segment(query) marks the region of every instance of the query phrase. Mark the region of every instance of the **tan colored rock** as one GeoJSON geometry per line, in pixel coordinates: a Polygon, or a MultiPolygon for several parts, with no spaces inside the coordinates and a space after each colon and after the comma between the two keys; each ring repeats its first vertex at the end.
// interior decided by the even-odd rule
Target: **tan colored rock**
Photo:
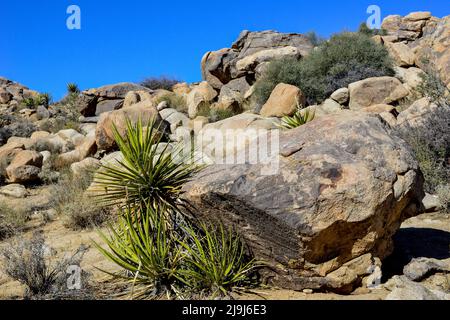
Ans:
{"type": "Polygon", "coordinates": [[[370,113],[374,113],[379,114],[385,112],[392,113],[396,110],[394,106],[389,105],[385,104],[379,104],[364,108],[363,107],[362,111],[370,113]]]}
{"type": "Polygon", "coordinates": [[[383,20],[381,28],[385,30],[390,33],[393,33],[399,30],[402,19],[403,18],[399,15],[389,15],[383,20]]]}
{"type": "Polygon", "coordinates": [[[40,153],[33,151],[27,150],[23,150],[17,153],[17,154],[6,169],[7,182],[12,183],[25,183],[35,181],[39,179],[39,175],[43,162],[43,157],[40,153]]]}
{"type": "Polygon", "coordinates": [[[281,117],[291,115],[295,113],[297,109],[297,103],[304,107],[306,103],[306,98],[302,92],[298,87],[291,85],[280,83],[275,87],[270,96],[268,100],[263,106],[260,112],[261,115],[265,117],[281,117]]]}
{"type": "Polygon", "coordinates": [[[412,128],[423,125],[423,124],[426,119],[426,115],[433,112],[439,107],[435,104],[431,103],[427,98],[423,98],[416,101],[407,109],[403,111],[398,115],[397,120],[398,125],[403,126],[408,126],[412,128]]]}
{"type": "Polygon", "coordinates": [[[191,91],[191,87],[190,89],[189,85],[185,82],[176,84],[172,87],[172,91],[176,94],[181,95],[181,96],[189,94],[191,91]]]}
{"type": "Polygon", "coordinates": [[[28,192],[24,186],[19,184],[10,184],[0,188],[0,194],[6,196],[16,198],[25,198],[28,194],[28,192]]]}
{"type": "Polygon", "coordinates": [[[122,136],[126,133],[126,119],[130,119],[135,124],[140,118],[145,125],[153,119],[155,119],[155,124],[161,128],[161,130],[166,130],[166,125],[164,125],[156,107],[144,107],[139,105],[135,105],[128,108],[114,111],[108,113],[102,114],[97,125],[96,134],[96,141],[97,145],[100,150],[113,150],[116,146],[113,132],[113,125],[114,123],[122,136]]]}
{"type": "Polygon", "coordinates": [[[406,67],[413,66],[415,62],[416,57],[412,50],[408,46],[403,43],[393,43],[387,42],[385,45],[397,65],[401,67],[406,67]]]}
{"type": "Polygon", "coordinates": [[[37,140],[46,138],[50,136],[50,133],[45,131],[36,131],[31,135],[31,139],[33,140],[37,140]]]}
{"type": "Polygon", "coordinates": [[[287,46],[287,47],[268,49],[256,52],[236,62],[236,68],[239,74],[254,69],[258,65],[262,63],[283,57],[289,57],[298,58],[302,56],[299,49],[295,47],[291,46],[287,46]]]}
{"type": "Polygon", "coordinates": [[[431,12],[412,12],[403,18],[404,21],[412,21],[429,20],[431,17],[431,12]]]}
{"type": "Polygon", "coordinates": [[[411,91],[415,89],[421,84],[423,80],[422,75],[426,74],[421,69],[414,67],[409,68],[395,67],[396,75],[403,83],[405,87],[406,88],[411,91]]]}
{"type": "Polygon", "coordinates": [[[78,176],[89,170],[93,170],[99,168],[101,164],[100,165],[100,161],[94,158],[87,158],[79,162],[73,163],[70,167],[71,170],[74,176],[78,176]]]}
{"type": "Polygon", "coordinates": [[[342,105],[344,105],[348,103],[349,99],[349,92],[348,88],[343,88],[336,90],[330,97],[337,102],[342,105]]]}
{"type": "Polygon", "coordinates": [[[43,161],[43,156],[39,153],[35,151],[27,150],[22,150],[16,155],[10,165],[11,166],[21,166],[32,165],[38,167],[42,167],[43,161]]]}
{"type": "Polygon", "coordinates": [[[370,78],[353,83],[349,85],[350,97],[350,101],[349,106],[351,110],[357,110],[377,104],[389,104],[397,101],[407,96],[409,92],[396,77],[377,77],[375,78],[370,78]]]}
{"type": "Polygon", "coordinates": [[[202,81],[198,86],[194,87],[187,97],[188,113],[190,118],[193,119],[196,117],[198,112],[203,108],[209,108],[212,101],[216,98],[218,94],[214,88],[205,81],[202,81]]]}

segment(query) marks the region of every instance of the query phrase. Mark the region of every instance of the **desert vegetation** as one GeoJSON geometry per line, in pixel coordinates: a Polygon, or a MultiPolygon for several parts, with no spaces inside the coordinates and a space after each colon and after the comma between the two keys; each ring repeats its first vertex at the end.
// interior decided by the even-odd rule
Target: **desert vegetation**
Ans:
{"type": "Polygon", "coordinates": [[[383,46],[376,43],[367,35],[359,33],[343,33],[332,36],[330,40],[323,43],[306,57],[299,61],[291,58],[285,58],[272,62],[256,85],[255,93],[260,103],[264,103],[277,84],[282,83],[294,85],[300,88],[307,97],[307,103],[311,105],[323,102],[331,93],[340,88],[345,87],[352,83],[366,78],[393,75],[393,63],[387,51],[383,46]]]}

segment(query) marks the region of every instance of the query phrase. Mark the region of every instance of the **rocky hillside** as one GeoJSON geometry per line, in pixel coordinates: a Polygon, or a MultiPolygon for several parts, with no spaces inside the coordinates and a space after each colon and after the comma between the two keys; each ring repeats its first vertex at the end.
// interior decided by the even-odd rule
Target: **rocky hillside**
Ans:
{"type": "MultiPolygon", "coordinates": [[[[164,141],[158,155],[181,144],[192,144],[196,156],[209,164],[183,187],[183,198],[194,206],[193,214],[196,218],[233,227],[242,237],[255,257],[267,263],[260,271],[261,280],[270,286],[297,291],[371,294],[383,289],[382,299],[449,299],[450,281],[450,124],[450,16],[439,19],[426,12],[417,12],[404,16],[389,16],[383,21],[382,30],[370,35],[344,35],[339,41],[367,41],[381,54],[386,53],[387,68],[374,70],[348,60],[348,70],[341,70],[338,78],[331,80],[331,72],[322,78],[331,83],[326,98],[321,98],[324,91],[315,96],[315,77],[308,82],[284,75],[296,70],[308,75],[307,63],[325,63],[317,57],[338,41],[331,39],[323,44],[314,43],[305,35],[267,31],[257,32],[243,31],[231,47],[206,53],[201,62],[203,81],[199,83],[178,83],[171,89],[150,89],[140,84],[122,83],[81,91],[72,89],[62,101],[51,103],[49,97],[0,77],[0,211],[0,240],[7,241],[31,230],[42,230],[57,242],[51,226],[56,225],[62,236],[65,232],[59,221],[69,218],[63,215],[68,206],[89,216],[98,209],[90,207],[89,182],[72,198],[55,199],[82,179],[85,170],[117,163],[125,158],[118,146],[114,128],[123,136],[127,129],[127,119],[134,123],[153,120],[164,141]],[[269,134],[269,144],[280,148],[268,158],[278,166],[275,172],[266,175],[268,163],[250,163],[249,155],[259,154],[261,145],[254,142],[256,130],[269,134]],[[406,227],[411,232],[416,227],[429,236],[428,246],[416,254],[414,248],[404,249],[406,227]],[[21,200],[25,217],[22,225],[6,221],[6,210],[21,200]],[[209,149],[211,132],[221,134],[222,142],[209,149]],[[243,156],[244,162],[223,164],[225,156],[243,156]],[[261,88],[273,80],[273,84],[265,98],[261,99],[261,88]],[[44,226],[35,223],[37,214],[46,217],[44,226]],[[290,65],[278,72],[273,72],[280,62],[290,65]],[[421,218],[426,212],[435,214],[428,216],[429,227],[421,218]],[[297,124],[289,130],[282,127],[293,121],[297,124]]],[[[104,264],[103,258],[93,256],[95,249],[90,248],[89,262],[104,264]]],[[[0,271],[0,293],[3,285],[12,286],[0,271]]],[[[93,224],[99,227],[104,219],[93,224]]],[[[91,271],[94,265],[84,266],[91,271]]]]}

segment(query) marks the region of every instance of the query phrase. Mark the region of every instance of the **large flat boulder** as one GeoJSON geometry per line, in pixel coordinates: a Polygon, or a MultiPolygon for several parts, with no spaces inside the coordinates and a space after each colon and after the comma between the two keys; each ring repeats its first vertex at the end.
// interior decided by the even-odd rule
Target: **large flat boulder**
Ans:
{"type": "Polygon", "coordinates": [[[351,84],[349,85],[350,99],[349,108],[352,110],[357,110],[377,104],[390,104],[408,96],[409,92],[397,78],[384,76],[386,77],[377,77],[365,79],[351,84]]]}
{"type": "MultiPolygon", "coordinates": [[[[266,261],[270,267],[263,274],[267,282],[286,288],[301,290],[305,288],[348,292],[374,269],[380,261],[392,252],[392,237],[406,218],[418,214],[424,194],[422,187],[423,179],[417,163],[406,143],[390,134],[390,128],[378,115],[344,110],[336,115],[325,116],[296,129],[284,131],[279,138],[280,149],[272,160],[272,164],[278,161],[278,170],[268,173],[266,164],[244,164],[210,165],[184,187],[185,196],[195,208],[192,212],[200,218],[232,225],[241,234],[257,258],[266,261]]],[[[258,153],[257,148],[248,150],[250,154],[258,153]]]]}

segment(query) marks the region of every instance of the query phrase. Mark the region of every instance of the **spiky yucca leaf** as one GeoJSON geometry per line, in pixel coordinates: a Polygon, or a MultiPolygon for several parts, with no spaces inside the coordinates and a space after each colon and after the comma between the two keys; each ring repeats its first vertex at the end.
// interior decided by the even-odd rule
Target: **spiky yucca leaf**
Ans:
{"type": "Polygon", "coordinates": [[[68,93],[72,94],[76,93],[75,94],[80,92],[78,85],[75,83],[68,83],[67,85],[67,89],[68,93]]]}
{"type": "Polygon", "coordinates": [[[165,209],[156,210],[150,205],[143,205],[139,207],[127,207],[120,216],[119,220],[116,226],[109,225],[109,235],[100,232],[102,240],[107,244],[108,249],[104,249],[99,244],[94,243],[98,250],[107,258],[127,271],[125,274],[114,274],[114,276],[123,278],[130,281],[135,285],[140,285],[147,289],[146,291],[156,289],[158,293],[164,290],[172,290],[178,279],[176,275],[180,267],[183,255],[175,233],[168,229],[167,225],[161,215],[165,209]],[[136,216],[141,216],[139,220],[135,219],[136,216]],[[135,211],[143,211],[138,213],[135,211]]]}
{"type": "Polygon", "coordinates": [[[184,204],[180,199],[182,185],[188,181],[201,167],[195,164],[182,152],[181,148],[176,148],[176,151],[169,152],[167,144],[160,154],[157,150],[162,138],[154,119],[144,128],[140,119],[134,124],[127,118],[126,123],[126,132],[123,137],[114,125],[114,134],[116,142],[123,155],[123,161],[119,161],[114,165],[103,165],[94,177],[95,190],[100,201],[107,205],[123,204],[125,200],[131,206],[138,205],[143,202],[150,202],[155,209],[163,205],[173,210],[184,204]]]}
{"type": "Polygon", "coordinates": [[[198,229],[188,225],[185,230],[189,238],[179,242],[187,252],[184,261],[184,268],[177,273],[179,280],[189,287],[196,290],[206,290],[214,295],[221,292],[225,294],[232,289],[247,282],[248,285],[251,272],[256,268],[258,264],[254,259],[250,260],[245,253],[244,245],[239,236],[231,230],[227,230],[221,225],[215,227],[210,224],[202,223],[198,229]]]}
{"type": "Polygon", "coordinates": [[[297,99],[297,110],[294,115],[290,116],[286,116],[281,119],[281,124],[278,124],[277,126],[284,129],[291,129],[296,128],[314,120],[315,116],[315,112],[314,111],[310,111],[310,109],[304,109],[302,108],[297,99]]]}

